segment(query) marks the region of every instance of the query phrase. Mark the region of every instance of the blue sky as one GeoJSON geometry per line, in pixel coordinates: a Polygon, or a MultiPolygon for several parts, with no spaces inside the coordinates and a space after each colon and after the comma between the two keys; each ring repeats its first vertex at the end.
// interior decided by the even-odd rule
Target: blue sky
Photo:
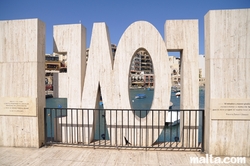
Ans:
{"type": "Polygon", "coordinates": [[[233,9],[250,8],[250,0],[0,0],[0,20],[24,19],[33,18],[38,18],[46,23],[46,53],[52,53],[53,49],[53,25],[70,24],[75,24],[81,22],[87,29],[87,47],[89,47],[93,23],[98,22],[105,22],[109,28],[111,43],[118,44],[120,37],[129,25],[136,21],[143,20],[150,22],[156,27],[163,37],[164,35],[164,25],[166,20],[181,19],[199,19],[199,53],[204,55],[204,16],[209,10],[224,9],[233,9]]]}

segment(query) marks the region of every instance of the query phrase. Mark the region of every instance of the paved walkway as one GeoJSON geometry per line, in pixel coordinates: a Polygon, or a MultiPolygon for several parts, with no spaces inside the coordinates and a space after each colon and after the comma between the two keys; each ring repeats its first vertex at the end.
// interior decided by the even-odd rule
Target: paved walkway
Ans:
{"type": "Polygon", "coordinates": [[[225,165],[250,165],[250,158],[246,159],[247,164],[190,164],[190,157],[203,157],[206,155],[199,152],[181,151],[155,151],[133,150],[99,149],[88,148],[66,147],[60,147],[53,146],[45,148],[45,147],[39,149],[33,148],[20,148],[0,147],[0,166],[10,165],[23,166],[29,165],[36,166],[50,165],[57,166],[57,165],[64,166],[72,166],[77,165],[81,166],[83,165],[90,166],[94,165],[99,166],[106,165],[111,166],[116,165],[133,166],[131,165],[137,166],[141,165],[142,166],[146,165],[151,166],[182,166],[193,165],[197,166],[202,165],[216,165],[220,166],[225,165]]]}

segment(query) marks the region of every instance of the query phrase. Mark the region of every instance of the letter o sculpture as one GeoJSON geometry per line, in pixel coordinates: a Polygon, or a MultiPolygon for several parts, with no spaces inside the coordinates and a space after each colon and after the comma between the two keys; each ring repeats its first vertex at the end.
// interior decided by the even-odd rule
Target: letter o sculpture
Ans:
{"type": "MultiPolygon", "coordinates": [[[[161,35],[153,25],[145,21],[139,21],[133,23],[126,29],[121,38],[118,45],[115,58],[114,67],[114,81],[113,92],[116,97],[113,101],[114,105],[117,109],[131,109],[128,89],[129,85],[128,79],[129,77],[131,60],[136,50],[140,48],[145,48],[149,53],[152,59],[154,66],[155,83],[153,103],[152,104],[151,109],[157,110],[168,109],[170,101],[171,81],[170,66],[166,47],[161,35]]],[[[158,138],[165,124],[165,118],[167,118],[167,112],[161,111],[150,111],[145,118],[134,116],[134,111],[118,111],[116,115],[114,111],[106,111],[106,120],[108,128],[111,144],[119,146],[120,145],[125,145],[125,140],[122,138],[125,136],[133,146],[151,146],[158,138]],[[113,126],[123,126],[123,129],[117,128],[117,129],[113,126]],[[151,127],[146,129],[146,125],[151,127]]]]}

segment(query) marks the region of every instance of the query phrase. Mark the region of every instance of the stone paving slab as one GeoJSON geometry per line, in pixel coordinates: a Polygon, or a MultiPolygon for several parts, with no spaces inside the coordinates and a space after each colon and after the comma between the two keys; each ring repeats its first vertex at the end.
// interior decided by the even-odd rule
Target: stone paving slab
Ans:
{"type": "Polygon", "coordinates": [[[50,146],[37,149],[38,148],[22,148],[4,147],[0,147],[0,166],[25,166],[29,165],[36,166],[93,166],[131,166],[180,166],[194,165],[196,166],[207,165],[217,166],[230,165],[234,166],[237,165],[250,165],[250,157],[246,158],[246,164],[190,164],[190,157],[205,157],[205,154],[201,154],[200,152],[186,151],[153,151],[133,150],[129,150],[121,149],[123,150],[109,149],[98,149],[88,148],[66,147],[50,146]]]}

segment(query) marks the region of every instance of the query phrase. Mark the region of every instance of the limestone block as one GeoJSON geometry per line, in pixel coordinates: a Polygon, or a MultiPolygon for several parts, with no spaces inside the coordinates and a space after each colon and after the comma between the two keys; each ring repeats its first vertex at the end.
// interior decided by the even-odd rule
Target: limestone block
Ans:
{"type": "MultiPolygon", "coordinates": [[[[38,120],[37,117],[31,117],[11,116],[0,116],[0,123],[1,127],[0,134],[1,134],[0,139],[0,146],[22,147],[37,147],[37,148],[42,145],[39,139],[39,135],[38,133],[39,131],[38,120]]],[[[44,137],[42,141],[44,144],[44,137]]],[[[41,124],[39,124],[39,125],[43,125],[41,124]]]]}
{"type": "Polygon", "coordinates": [[[199,48],[198,41],[198,20],[167,20],[165,24],[164,32],[166,45],[168,51],[181,51],[181,99],[180,103],[181,109],[199,109],[199,61],[198,46],[199,48]]]}
{"type": "Polygon", "coordinates": [[[0,47],[1,53],[0,62],[44,62],[44,57],[40,57],[36,56],[38,50],[36,49],[30,49],[33,48],[37,48],[38,45],[45,46],[45,43],[41,43],[39,40],[39,43],[35,42],[34,39],[41,35],[42,32],[40,32],[42,24],[38,22],[36,23],[33,22],[38,19],[28,19],[24,20],[13,20],[1,21],[1,31],[0,35],[1,41],[0,40],[1,45],[0,47]],[[8,55],[9,56],[4,56],[4,55],[8,55]]]}
{"type": "Polygon", "coordinates": [[[68,89],[68,83],[69,85],[68,80],[69,82],[68,74],[66,73],[54,73],[53,76],[53,97],[56,98],[66,98],[68,97],[68,93],[69,93],[67,89],[68,89]]]}
{"type": "MultiPolygon", "coordinates": [[[[109,36],[108,28],[105,23],[94,23],[92,33],[89,51],[88,62],[84,86],[82,93],[82,108],[91,109],[95,108],[99,108],[100,94],[100,90],[102,94],[102,99],[104,104],[104,108],[109,109],[114,108],[113,103],[114,98],[117,96],[113,94],[113,88],[114,84],[112,67],[113,65],[113,58],[110,45],[111,47],[109,36]]],[[[96,111],[94,118],[94,110],[84,110],[84,116],[83,123],[86,124],[89,122],[92,123],[89,125],[93,126],[94,119],[100,114],[96,111]]],[[[84,142],[87,142],[88,139],[92,140],[94,135],[93,134],[94,128],[91,127],[90,132],[87,131],[87,128],[83,129],[85,133],[84,142]]]]}
{"type": "Polygon", "coordinates": [[[113,58],[110,45],[111,47],[109,36],[108,29],[105,23],[94,23],[92,31],[92,35],[90,44],[88,62],[85,79],[84,88],[82,94],[82,108],[91,108],[89,109],[97,108],[95,104],[99,104],[98,88],[100,88],[102,94],[102,98],[104,103],[104,108],[110,109],[114,108],[113,103],[113,98],[115,98],[112,93],[113,86],[114,84],[113,75],[112,65],[113,67],[113,58]]]}
{"type": "MultiPolygon", "coordinates": [[[[64,127],[62,129],[62,141],[66,141],[68,138],[68,141],[81,141],[85,143],[90,143],[87,141],[92,141],[94,132],[94,118],[97,118],[98,113],[97,112],[94,114],[93,108],[98,108],[100,96],[100,89],[102,93],[103,102],[105,103],[104,108],[112,108],[112,98],[114,98],[112,93],[113,77],[112,73],[113,59],[111,52],[110,42],[107,28],[105,23],[95,23],[93,27],[91,40],[89,52],[88,63],[86,70],[86,77],[85,74],[80,76],[85,78],[84,87],[79,87],[78,85],[78,90],[80,90],[82,94],[81,103],[77,105],[80,105],[87,110],[77,112],[75,111],[68,111],[67,117],[60,119],[56,120],[56,122],[63,125],[66,121],[71,122],[71,118],[73,123],[74,124],[78,123],[80,126],[84,126],[84,128],[79,127],[77,132],[77,129],[73,127],[68,128],[64,127]],[[79,133],[79,135],[74,135],[72,139],[71,137],[73,134],[68,133],[71,132],[79,133]],[[83,117],[83,119],[79,118],[77,122],[76,114],[78,114],[78,117],[83,117]],[[86,127],[89,126],[90,128],[86,127]]],[[[72,104],[68,105],[69,108],[73,106],[77,108],[76,104],[79,98],[77,94],[74,98],[69,97],[75,93],[77,87],[70,87],[74,85],[71,81],[74,81],[76,86],[81,79],[76,77],[75,75],[71,75],[69,69],[67,74],[60,73],[59,76],[54,75],[58,82],[59,92],[58,97],[68,96],[68,100],[71,100],[72,104]],[[70,89],[66,93],[61,91],[64,84],[70,89]],[[67,78],[62,82],[63,77],[67,78]],[[71,91],[74,89],[75,88],[75,91],[71,91]]],[[[72,61],[68,62],[68,66],[71,65],[71,67],[75,66],[75,60],[79,60],[77,58],[72,56],[72,61]]],[[[69,48],[66,49],[62,46],[61,51],[69,50],[69,48]]],[[[59,39],[58,41],[58,45],[63,45],[59,39]]],[[[69,41],[72,41],[67,38],[64,39],[69,41]]],[[[81,85],[83,86],[83,82],[81,85]]]]}
{"type": "MultiPolygon", "coordinates": [[[[199,109],[199,68],[198,35],[198,20],[167,20],[165,24],[164,31],[166,46],[168,51],[180,51],[181,55],[181,88],[180,109],[199,109]]],[[[181,127],[180,133],[184,132],[184,141],[182,137],[181,139],[185,146],[196,146],[198,143],[192,140],[199,140],[197,139],[189,140],[187,128],[185,131],[185,127],[190,125],[193,126],[198,126],[198,118],[195,118],[196,115],[194,111],[190,113],[188,112],[185,113],[181,112],[180,119],[180,126],[185,126],[183,130],[181,127]],[[191,142],[191,144],[188,143],[191,142]]],[[[198,132],[198,130],[192,130],[192,132],[198,132]]],[[[198,134],[196,133],[196,134],[198,138],[198,134]]]]}
{"type": "MultiPolygon", "coordinates": [[[[59,97],[63,96],[66,97],[68,98],[67,103],[69,108],[81,108],[81,98],[84,81],[86,64],[86,28],[79,24],[71,25],[57,25],[53,27],[53,31],[54,43],[53,51],[56,53],[63,53],[67,55],[67,77],[63,76],[58,78],[65,79],[63,80],[59,79],[58,88],[59,97]],[[66,92],[67,96],[64,96],[66,92]],[[67,84],[67,86],[63,85],[67,84]]],[[[66,74],[61,74],[64,75],[66,74]]]]}
{"type": "MultiPolygon", "coordinates": [[[[138,21],[130,25],[123,34],[119,42],[116,53],[116,58],[114,64],[114,92],[113,103],[112,108],[127,109],[131,109],[129,98],[129,94],[128,87],[129,83],[128,81],[130,69],[130,65],[132,58],[136,52],[139,48],[143,48],[147,50],[151,57],[154,65],[155,83],[154,93],[154,97],[151,109],[164,109],[169,108],[170,96],[171,81],[170,76],[170,69],[168,57],[165,44],[160,34],[156,28],[151,24],[147,22],[143,21],[138,21]]],[[[141,142],[141,145],[151,145],[155,142],[158,137],[158,133],[155,128],[153,129],[144,129],[145,125],[153,125],[155,126],[160,125],[160,131],[163,127],[165,122],[164,113],[155,112],[149,111],[147,118],[134,118],[134,111],[119,111],[117,115],[117,121],[115,121],[115,117],[113,117],[111,122],[109,118],[110,112],[106,113],[106,120],[108,127],[109,125],[116,126],[114,125],[123,126],[125,130],[117,131],[117,136],[123,139],[116,141],[119,146],[121,143],[126,144],[122,141],[124,141],[123,136],[126,136],[127,139],[131,141],[132,145],[139,145],[139,140],[145,140],[146,136],[148,138],[147,142],[141,142]],[[143,127],[141,133],[132,130],[133,125],[139,126],[140,122],[143,127]]],[[[115,134],[110,138],[114,140],[115,134]]],[[[111,133],[115,133],[114,129],[111,133]]]]}
{"type": "MultiPolygon", "coordinates": [[[[53,51],[56,53],[62,53],[67,55],[67,73],[63,73],[55,74],[54,79],[55,77],[55,93],[56,97],[67,98],[67,108],[81,108],[81,101],[82,91],[84,84],[85,73],[86,63],[86,28],[80,24],[72,24],[70,25],[58,25],[53,27],[53,31],[54,43],[53,51]]],[[[61,131],[62,129],[63,141],[67,140],[73,142],[77,141],[76,137],[72,138],[72,136],[77,134],[69,134],[69,132],[75,132],[76,128],[74,127],[66,127],[65,125],[66,121],[73,124],[77,123],[76,114],[78,112],[74,111],[68,110],[67,117],[64,117],[59,121],[55,119],[58,124],[62,126],[61,131]]]]}
{"type": "MultiPolygon", "coordinates": [[[[44,142],[44,118],[45,96],[44,86],[45,74],[44,64],[45,46],[45,24],[37,19],[28,19],[26,20],[20,20],[0,21],[0,83],[1,87],[0,92],[0,99],[6,98],[19,99],[31,99],[36,101],[36,106],[32,108],[32,115],[22,115],[17,111],[24,111],[21,109],[17,110],[14,116],[2,115],[0,117],[1,124],[0,127],[0,146],[40,147],[44,142]]],[[[0,110],[1,111],[6,112],[6,110],[0,110]]]]}
{"type": "Polygon", "coordinates": [[[225,107],[221,112],[226,114],[232,112],[232,107],[235,113],[245,112],[245,113],[250,114],[249,109],[238,109],[238,104],[241,100],[245,101],[246,107],[250,102],[250,90],[249,86],[250,82],[250,33],[248,27],[250,27],[250,9],[238,9],[236,10],[217,10],[209,11],[205,16],[205,42],[206,72],[206,94],[205,98],[206,120],[206,145],[205,150],[213,155],[250,156],[250,144],[249,140],[250,130],[250,119],[248,118],[239,120],[236,115],[234,119],[227,119],[227,116],[219,117],[214,116],[213,112],[221,110],[214,110],[215,101],[224,101],[224,103],[230,103],[231,107],[225,107]]]}

